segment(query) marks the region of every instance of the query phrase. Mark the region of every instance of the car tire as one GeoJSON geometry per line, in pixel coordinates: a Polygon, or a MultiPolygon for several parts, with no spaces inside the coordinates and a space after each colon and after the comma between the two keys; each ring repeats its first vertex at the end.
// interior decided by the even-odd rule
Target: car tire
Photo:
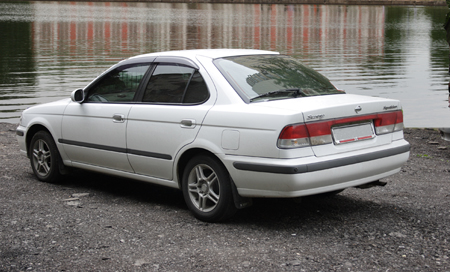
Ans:
{"type": "Polygon", "coordinates": [[[223,221],[234,215],[237,210],[234,204],[232,192],[230,176],[226,169],[217,159],[210,156],[202,155],[193,158],[188,162],[184,171],[182,181],[182,190],[185,201],[188,207],[197,219],[207,222],[216,222],[223,221]]]}
{"type": "Polygon", "coordinates": [[[59,181],[61,177],[60,168],[62,161],[58,150],[54,141],[52,137],[48,132],[44,131],[38,131],[33,137],[30,144],[30,160],[32,169],[37,178],[41,181],[55,183],[59,181]]]}

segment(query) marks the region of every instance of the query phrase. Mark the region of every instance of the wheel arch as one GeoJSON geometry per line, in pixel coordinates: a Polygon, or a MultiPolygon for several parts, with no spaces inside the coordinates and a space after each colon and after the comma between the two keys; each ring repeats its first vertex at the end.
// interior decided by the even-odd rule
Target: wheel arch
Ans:
{"type": "Polygon", "coordinates": [[[234,204],[237,209],[242,209],[248,207],[252,205],[252,198],[242,197],[238,192],[236,186],[227,168],[217,155],[210,151],[202,148],[192,148],[187,150],[182,154],[178,160],[176,170],[176,176],[178,185],[181,190],[182,186],[182,179],[184,171],[189,160],[196,156],[201,155],[206,155],[216,159],[218,163],[220,163],[227,172],[230,178],[231,185],[232,191],[232,195],[234,204]]]}
{"type": "Polygon", "coordinates": [[[217,161],[221,163],[225,169],[227,169],[220,159],[212,152],[208,150],[201,148],[192,148],[183,152],[183,153],[178,160],[176,170],[176,175],[177,181],[179,188],[181,188],[182,178],[184,171],[189,160],[196,156],[201,155],[205,155],[210,156],[217,159],[217,161]]]}
{"type": "Polygon", "coordinates": [[[49,129],[48,128],[41,124],[33,124],[27,131],[25,141],[26,141],[27,155],[29,158],[30,156],[30,147],[31,141],[33,137],[37,132],[41,131],[45,131],[51,135],[53,138],[53,136],[49,129]]]}

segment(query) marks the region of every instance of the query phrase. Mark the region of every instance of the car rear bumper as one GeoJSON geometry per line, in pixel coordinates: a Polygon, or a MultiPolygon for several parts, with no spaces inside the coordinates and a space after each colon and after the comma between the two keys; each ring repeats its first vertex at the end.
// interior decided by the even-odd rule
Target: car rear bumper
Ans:
{"type": "Polygon", "coordinates": [[[396,173],[407,160],[409,156],[410,144],[403,139],[383,147],[375,147],[372,151],[364,150],[324,157],[310,157],[295,159],[279,159],[226,156],[225,162],[241,196],[252,197],[296,197],[316,194],[333,191],[369,183],[396,173]]]}

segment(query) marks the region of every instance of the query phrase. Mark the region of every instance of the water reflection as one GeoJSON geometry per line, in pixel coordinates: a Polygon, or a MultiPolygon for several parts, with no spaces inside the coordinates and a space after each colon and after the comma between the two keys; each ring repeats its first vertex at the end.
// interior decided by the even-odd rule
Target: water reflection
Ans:
{"type": "MultiPolygon", "coordinates": [[[[30,72],[36,70],[33,55],[31,37],[31,27],[30,23],[21,21],[17,22],[6,20],[0,20],[0,83],[0,116],[4,116],[17,115],[17,102],[11,102],[15,100],[19,101],[25,98],[35,96],[30,91],[29,87],[36,85],[36,77],[30,72]]],[[[31,7],[27,4],[18,4],[24,11],[31,7]]]]}
{"type": "Polygon", "coordinates": [[[128,55],[138,52],[148,52],[183,49],[210,48],[251,48],[281,51],[291,55],[300,52],[304,55],[322,53],[345,54],[349,51],[363,57],[373,54],[380,55],[384,51],[385,8],[381,6],[374,7],[364,6],[325,6],[303,5],[287,6],[279,5],[209,4],[130,3],[72,3],[69,9],[65,3],[54,4],[52,10],[41,3],[36,3],[34,29],[37,48],[43,47],[44,51],[50,47],[64,53],[92,56],[118,54],[128,55]]]}
{"type": "Polygon", "coordinates": [[[2,39],[0,57],[0,118],[6,121],[16,122],[21,110],[32,104],[45,102],[68,96],[71,90],[85,86],[96,75],[117,61],[135,54],[158,51],[203,48],[251,48],[279,51],[296,57],[327,76],[339,87],[350,93],[389,97],[400,99],[404,105],[406,126],[427,127],[450,126],[450,118],[430,118],[430,116],[450,116],[450,111],[447,107],[448,61],[448,47],[442,25],[447,8],[437,7],[332,6],[316,5],[205,4],[78,2],[30,2],[26,3],[0,3],[0,28],[9,30],[0,34],[2,39]]]}

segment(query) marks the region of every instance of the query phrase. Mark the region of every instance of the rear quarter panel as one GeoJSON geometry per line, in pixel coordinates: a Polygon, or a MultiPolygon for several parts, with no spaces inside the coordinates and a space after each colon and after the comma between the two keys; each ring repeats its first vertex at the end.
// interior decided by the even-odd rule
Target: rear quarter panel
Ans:
{"type": "MultiPolygon", "coordinates": [[[[273,109],[269,110],[256,104],[247,104],[243,103],[236,105],[217,105],[212,108],[207,115],[197,138],[206,139],[213,144],[219,147],[223,154],[260,157],[280,158],[280,152],[285,152],[277,147],[278,136],[286,124],[293,123],[303,122],[303,116],[301,112],[294,112],[290,110],[278,109],[273,109]]],[[[310,147],[297,149],[295,152],[297,157],[312,156],[313,154],[310,147]]]]}

